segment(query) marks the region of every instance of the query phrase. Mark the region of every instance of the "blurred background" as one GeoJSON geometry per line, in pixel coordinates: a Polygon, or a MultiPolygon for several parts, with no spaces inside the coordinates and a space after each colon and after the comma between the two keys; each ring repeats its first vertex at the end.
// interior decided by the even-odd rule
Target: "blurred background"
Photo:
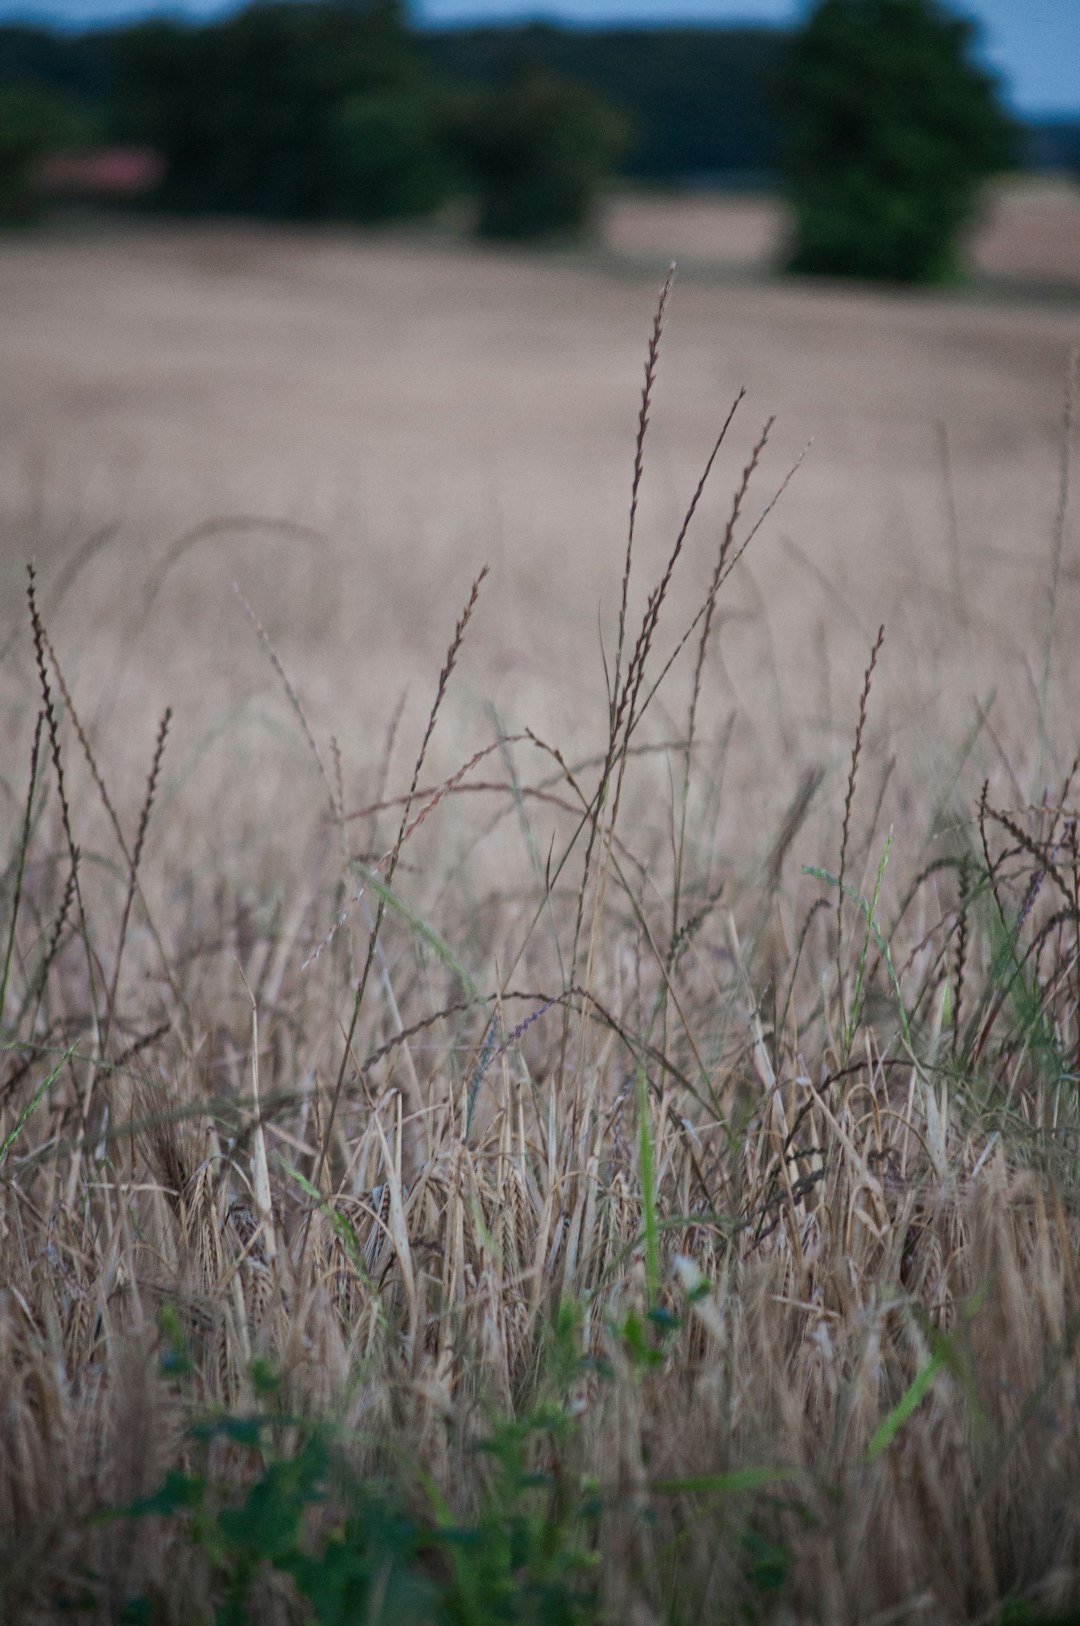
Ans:
{"type": "Polygon", "coordinates": [[[4,0],[0,7],[0,218],[10,223],[97,209],[321,223],[423,221],[446,232],[509,239],[581,239],[625,257],[671,257],[756,270],[779,267],[919,282],[971,273],[1080,287],[1080,9],[1073,0],[969,0],[958,6],[911,0],[833,0],[813,7],[788,0],[560,0],[540,8],[526,0],[267,0],[249,6],[151,0],[4,0]]]}

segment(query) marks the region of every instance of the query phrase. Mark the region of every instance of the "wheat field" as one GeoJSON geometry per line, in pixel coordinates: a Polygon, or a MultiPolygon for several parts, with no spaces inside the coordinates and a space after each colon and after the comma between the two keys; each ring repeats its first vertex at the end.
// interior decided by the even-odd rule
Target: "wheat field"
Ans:
{"type": "Polygon", "coordinates": [[[416,236],[355,237],[209,227],[85,231],[8,240],[0,252],[0,715],[4,729],[0,1136],[0,1619],[205,1622],[1060,1622],[1080,1618],[1080,1181],[1080,906],[1074,670],[1080,579],[1071,465],[1077,432],[1075,308],[690,276],[661,294],[629,266],[469,250],[416,236]]]}

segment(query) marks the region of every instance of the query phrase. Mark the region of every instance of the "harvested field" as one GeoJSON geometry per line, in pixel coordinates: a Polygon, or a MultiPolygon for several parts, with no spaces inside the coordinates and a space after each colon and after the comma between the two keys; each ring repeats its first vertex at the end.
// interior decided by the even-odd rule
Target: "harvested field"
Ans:
{"type": "MultiPolygon", "coordinates": [[[[681,196],[628,196],[613,200],[604,219],[603,238],[609,247],[640,264],[643,260],[676,258],[687,265],[753,273],[765,272],[782,258],[786,226],[785,209],[769,196],[700,193],[681,196]]],[[[1055,177],[1023,177],[1000,184],[988,195],[964,254],[968,271],[987,282],[1037,289],[1069,290],[1080,297],[1080,186],[1055,177]]]]}
{"type": "MultiPolygon", "coordinates": [[[[242,681],[269,681],[256,651],[236,648],[229,588],[235,576],[280,630],[332,727],[336,692],[360,645],[375,659],[347,703],[378,719],[400,689],[421,682],[447,600],[482,561],[492,564],[490,626],[473,644],[469,682],[546,721],[582,678],[572,650],[601,673],[595,617],[617,595],[643,333],[651,284],[557,264],[252,231],[207,230],[6,246],[1,264],[0,409],[5,586],[12,592],[28,551],[46,571],[106,527],[116,531],[80,576],[80,643],[107,641],[139,569],[151,570],[181,533],[236,516],[293,522],[321,533],[305,541],[218,530],[171,571],[144,632],[160,690],[226,663],[242,681]],[[189,618],[185,638],[161,640],[174,608],[189,618]]],[[[780,721],[751,650],[767,630],[789,732],[849,722],[843,706],[877,620],[884,618],[912,710],[921,707],[906,678],[942,674],[917,656],[925,639],[950,642],[960,594],[981,589],[969,611],[985,625],[961,692],[973,694],[1005,642],[1026,643],[1016,588],[1027,577],[1037,627],[1054,507],[1064,358],[1080,324],[1071,312],[777,285],[766,288],[684,284],[667,338],[641,536],[657,562],[737,387],[749,392],[702,518],[702,554],[764,417],[778,417],[763,471],[762,501],[810,438],[815,443],[793,491],[731,585],[732,645],[723,696],[775,734],[780,721]]],[[[672,585],[684,611],[701,585],[692,570],[672,585]]],[[[1075,605],[1074,564],[1065,558],[1063,615],[1075,605]]]]}
{"type": "Polygon", "coordinates": [[[641,382],[657,289],[633,269],[663,247],[624,215],[619,265],[480,252],[419,239],[201,227],[33,236],[0,243],[0,724],[4,729],[0,1136],[0,1619],[462,1622],[1052,1622],[1079,1608],[1080,1334],[1080,953],[1075,642],[1080,626],[1080,538],[1070,489],[1080,308],[689,275],[670,301],[641,441],[641,382]],[[627,553],[635,436],[644,471],[627,553]]]}

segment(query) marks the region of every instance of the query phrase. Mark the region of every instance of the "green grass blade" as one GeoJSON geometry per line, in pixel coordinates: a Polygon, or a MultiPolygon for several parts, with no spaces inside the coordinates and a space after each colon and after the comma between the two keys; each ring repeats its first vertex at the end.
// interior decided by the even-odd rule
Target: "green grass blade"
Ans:
{"type": "Polygon", "coordinates": [[[3,1165],[12,1147],[40,1102],[76,1050],[76,1045],[72,1044],[64,1054],[54,1069],[41,1083],[32,1098],[23,1109],[12,1128],[0,1145],[0,1168],[3,1165]]]}
{"type": "Polygon", "coordinates": [[[365,882],[393,913],[399,916],[414,934],[422,940],[455,975],[470,998],[479,1001],[481,997],[472,977],[443,938],[390,887],[373,872],[364,870],[365,882]]]}
{"type": "Polygon", "coordinates": [[[944,1352],[938,1351],[918,1372],[900,1399],[875,1430],[867,1447],[866,1460],[872,1463],[886,1451],[900,1430],[915,1413],[928,1391],[934,1379],[946,1364],[944,1352]]]}

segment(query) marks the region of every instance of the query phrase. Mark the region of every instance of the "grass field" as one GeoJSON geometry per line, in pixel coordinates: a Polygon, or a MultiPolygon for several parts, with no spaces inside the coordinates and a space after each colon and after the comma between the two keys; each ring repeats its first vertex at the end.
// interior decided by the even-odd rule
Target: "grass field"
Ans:
{"type": "MultiPolygon", "coordinates": [[[[718,268],[760,275],[781,260],[789,225],[784,207],[773,196],[754,194],[718,196],[705,190],[698,194],[645,193],[613,197],[606,209],[600,230],[601,241],[617,254],[638,263],[652,255],[665,263],[674,255],[682,265],[718,268]]],[[[1063,177],[1036,174],[1010,178],[991,189],[966,236],[960,258],[966,274],[978,284],[1024,290],[1030,295],[1055,291],[1064,296],[1080,297],[1080,187],[1063,177]]]]}
{"type": "Polygon", "coordinates": [[[0,1102],[0,1619],[201,1622],[1061,1622],[1080,1619],[1080,1181],[1080,914],[1074,664],[1080,570],[1069,490],[1080,313],[1073,304],[887,294],[693,273],[671,294],[659,343],[644,238],[619,261],[526,258],[412,240],[202,227],[29,236],[0,248],[0,705],[5,739],[0,1102]]]}

